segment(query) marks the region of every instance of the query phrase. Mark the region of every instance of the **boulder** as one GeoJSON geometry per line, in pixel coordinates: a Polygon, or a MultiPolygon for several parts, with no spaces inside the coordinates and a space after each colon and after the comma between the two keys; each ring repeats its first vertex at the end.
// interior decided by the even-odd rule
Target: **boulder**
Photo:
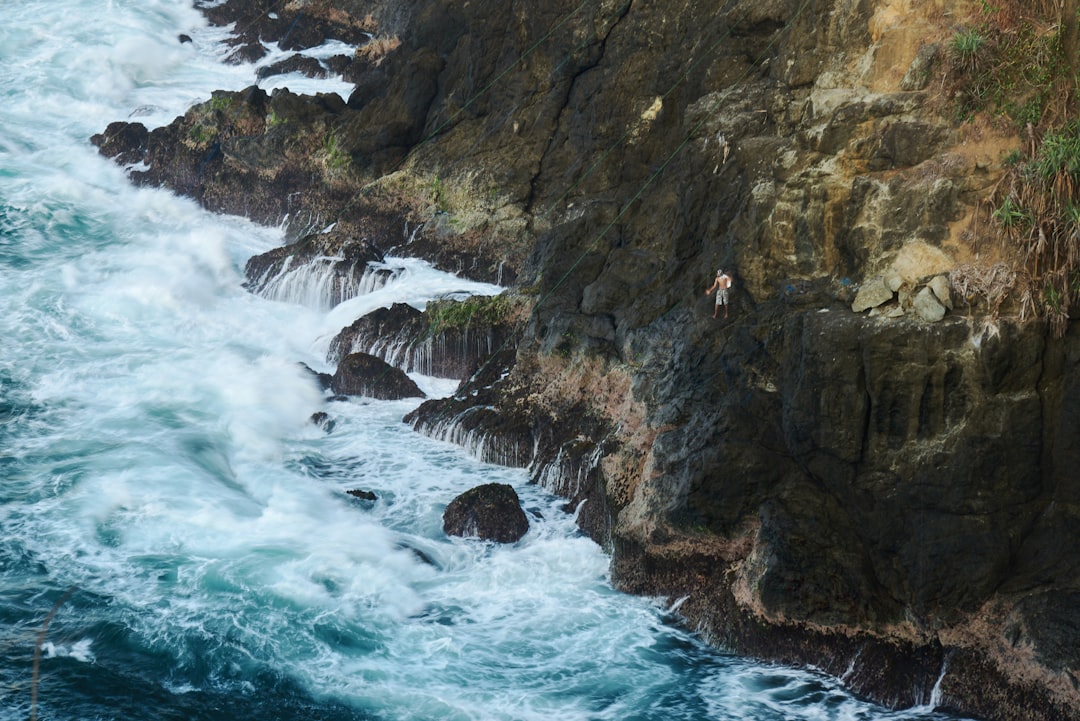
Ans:
{"type": "Polygon", "coordinates": [[[949,310],[953,310],[953,304],[950,292],[950,284],[947,276],[943,275],[937,275],[930,280],[927,285],[931,290],[939,302],[949,310]]]}
{"type": "Polygon", "coordinates": [[[915,296],[913,303],[913,308],[916,314],[924,320],[931,322],[937,322],[943,319],[946,309],[938,299],[933,290],[928,285],[919,291],[915,296]]]}
{"type": "Polygon", "coordinates": [[[418,387],[404,372],[386,363],[377,357],[364,353],[354,353],[345,357],[339,365],[331,380],[331,389],[338,394],[367,397],[386,400],[395,400],[405,398],[424,398],[425,394],[418,387]]]}
{"type": "Polygon", "coordinates": [[[449,535],[465,537],[476,537],[501,543],[514,543],[526,534],[529,528],[528,520],[522,508],[517,494],[513,487],[507,484],[491,483],[473,488],[456,497],[447,507],[444,513],[444,531],[449,535]]]}
{"type": "Polygon", "coordinates": [[[863,284],[859,289],[852,305],[852,310],[857,313],[883,304],[893,299],[893,291],[882,276],[876,276],[863,284]]]}

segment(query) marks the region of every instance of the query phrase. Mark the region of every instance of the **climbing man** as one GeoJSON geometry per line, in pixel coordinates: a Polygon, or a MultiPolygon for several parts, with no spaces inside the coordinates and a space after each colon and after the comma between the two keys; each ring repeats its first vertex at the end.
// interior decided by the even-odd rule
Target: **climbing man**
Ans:
{"type": "Polygon", "coordinates": [[[716,277],[713,284],[705,292],[706,296],[716,290],[716,296],[713,314],[713,319],[717,318],[717,312],[719,307],[723,304],[725,313],[724,318],[728,319],[729,290],[732,284],[732,279],[721,269],[717,270],[716,277]]]}

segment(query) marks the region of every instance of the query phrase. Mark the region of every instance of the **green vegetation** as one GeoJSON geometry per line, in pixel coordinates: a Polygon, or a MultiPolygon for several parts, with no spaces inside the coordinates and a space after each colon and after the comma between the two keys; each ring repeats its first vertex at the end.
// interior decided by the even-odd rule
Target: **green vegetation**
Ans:
{"type": "Polygon", "coordinates": [[[323,148],[325,155],[325,162],[328,168],[332,170],[339,170],[348,166],[351,162],[351,155],[341,147],[338,137],[332,132],[324,139],[323,148]]]}
{"type": "Polygon", "coordinates": [[[524,300],[507,292],[494,296],[474,296],[461,301],[451,300],[440,300],[429,302],[425,310],[429,321],[428,335],[434,335],[450,329],[464,330],[476,326],[487,326],[503,323],[514,322],[523,316],[526,310],[524,300]]]}
{"type": "Polygon", "coordinates": [[[951,41],[949,46],[950,54],[954,61],[962,68],[972,71],[976,70],[980,56],[980,51],[986,41],[986,37],[979,29],[969,28],[958,31],[951,41]]]}
{"type": "Polygon", "coordinates": [[[236,101],[232,96],[215,94],[211,99],[209,103],[210,110],[214,112],[228,113],[236,105],[236,101]]]}
{"type": "Polygon", "coordinates": [[[188,137],[194,145],[201,147],[210,143],[214,135],[212,130],[200,123],[196,123],[188,130],[188,137]]]}
{"type": "Polygon", "coordinates": [[[443,212],[449,212],[449,205],[446,196],[446,191],[445,186],[440,176],[437,173],[433,178],[431,188],[431,199],[437,210],[443,212]]]}
{"type": "Polygon", "coordinates": [[[1022,148],[1012,151],[1004,160],[1005,175],[984,205],[990,229],[1014,269],[1021,317],[1044,317],[1058,336],[1067,328],[1071,303],[1080,299],[1080,122],[1076,117],[1078,1],[1000,0],[993,5],[983,0],[979,17],[955,34],[948,47],[952,93],[960,117],[969,118],[983,112],[994,122],[1012,125],[1024,139],[1022,148]]]}
{"type": "Polygon", "coordinates": [[[1021,22],[1017,27],[1005,29],[994,23],[995,14],[976,27],[967,27],[957,32],[949,43],[948,54],[956,83],[956,96],[960,117],[968,117],[978,112],[988,112],[1007,117],[1021,127],[1029,123],[1038,124],[1054,99],[1054,78],[1060,76],[1066,66],[1062,53],[1060,32],[1051,32],[1032,22],[1021,22]]]}

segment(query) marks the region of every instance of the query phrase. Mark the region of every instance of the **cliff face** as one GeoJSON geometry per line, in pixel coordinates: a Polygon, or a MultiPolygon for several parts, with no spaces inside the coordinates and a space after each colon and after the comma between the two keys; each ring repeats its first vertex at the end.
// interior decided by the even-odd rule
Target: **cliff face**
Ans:
{"type": "MultiPolygon", "coordinates": [[[[149,163],[137,180],[187,191],[209,206],[275,222],[288,213],[298,233],[335,218],[381,250],[421,254],[453,270],[511,282],[534,308],[510,338],[453,399],[428,402],[408,419],[420,430],[465,442],[490,460],[531,467],[534,479],[579,503],[581,524],[612,551],[615,581],[629,591],[678,597],[689,624],[737,651],[824,668],[864,694],[898,706],[934,701],[962,712],[997,719],[1080,718],[1080,601],[1078,441],[1080,337],[1051,338],[1043,325],[989,316],[965,294],[939,324],[853,313],[854,290],[881,273],[896,281],[900,302],[929,277],[994,258],[965,222],[1002,172],[1001,153],[1019,143],[953,119],[941,93],[945,39],[967,9],[942,0],[733,0],[727,3],[552,0],[548,3],[322,2],[288,3],[274,28],[244,22],[271,38],[285,29],[319,39],[363,20],[374,35],[401,41],[380,57],[359,55],[344,61],[358,89],[346,103],[258,91],[222,95],[154,134],[116,123],[94,142],[126,163],[149,163]],[[735,277],[730,321],[716,320],[703,293],[719,265],[735,277]]],[[[233,2],[230,17],[263,17],[257,3],[233,2]]]]}

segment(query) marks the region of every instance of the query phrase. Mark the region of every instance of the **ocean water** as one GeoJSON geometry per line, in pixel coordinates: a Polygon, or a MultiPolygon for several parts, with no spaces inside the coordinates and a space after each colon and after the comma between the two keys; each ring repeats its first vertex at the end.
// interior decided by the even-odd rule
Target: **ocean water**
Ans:
{"type": "MultiPolygon", "coordinates": [[[[245,259],[284,242],[279,230],[211,214],[164,190],[138,189],[87,141],[113,120],[135,117],[152,127],[167,122],[216,88],[240,89],[254,82],[255,67],[223,65],[225,31],[208,27],[189,4],[159,0],[6,0],[0,9],[0,370],[0,721],[19,719],[561,720],[660,719],[891,721],[946,718],[926,707],[894,713],[852,697],[831,680],[811,672],[759,664],[708,649],[681,628],[657,601],[615,593],[607,577],[608,559],[559,509],[562,502],[527,484],[524,472],[481,464],[460,449],[418,436],[400,422],[419,400],[328,402],[297,363],[321,370],[333,333],[366,311],[394,302],[422,303],[448,293],[486,293],[499,290],[443,274],[416,260],[394,258],[391,282],[330,309],[298,299],[256,297],[241,287],[245,259]],[[520,543],[503,547],[443,536],[441,510],[454,495],[481,482],[513,483],[528,510],[533,528],[520,543]],[[308,422],[321,409],[337,421],[329,434],[308,422]],[[355,487],[375,492],[377,502],[358,501],[344,492],[355,487]]],[[[343,81],[284,77],[267,85],[348,93],[343,81]]],[[[451,380],[416,377],[433,396],[453,392],[451,380]]]]}

